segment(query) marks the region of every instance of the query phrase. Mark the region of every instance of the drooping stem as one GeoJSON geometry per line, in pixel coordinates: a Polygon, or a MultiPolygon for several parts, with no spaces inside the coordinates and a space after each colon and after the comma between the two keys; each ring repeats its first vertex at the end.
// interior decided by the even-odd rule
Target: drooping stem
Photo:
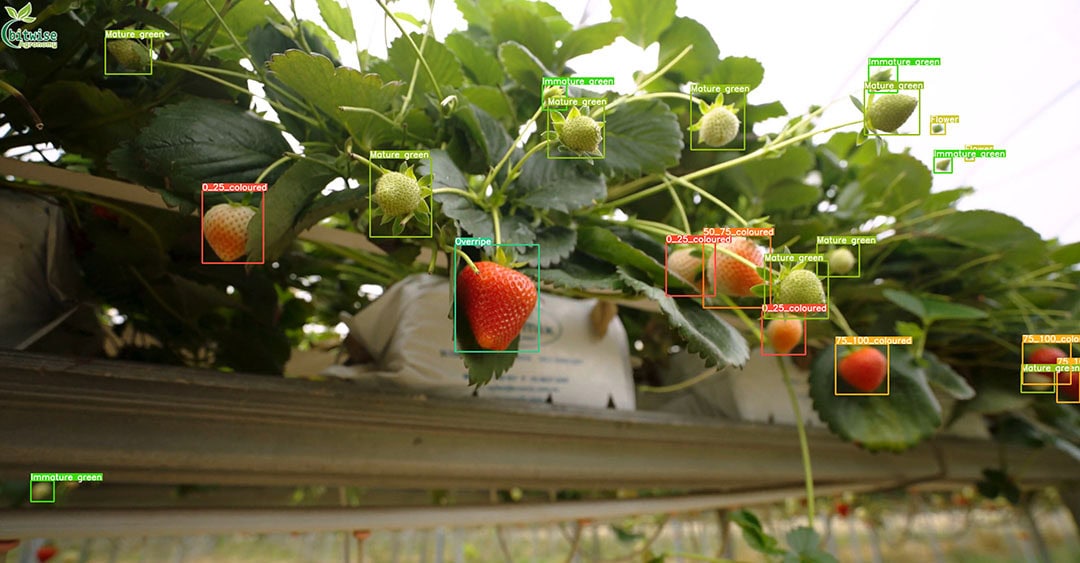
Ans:
{"type": "Polygon", "coordinates": [[[845,332],[846,335],[852,337],[856,336],[856,333],[851,328],[843,314],[835,305],[831,299],[828,302],[829,311],[834,323],[845,332]]]}
{"type": "Polygon", "coordinates": [[[38,114],[26,99],[21,92],[7,82],[0,79],[0,89],[6,92],[16,99],[31,117],[35,124],[35,128],[39,130],[39,131],[44,129],[44,124],[38,114]]]}
{"type": "Polygon", "coordinates": [[[809,448],[803,419],[797,397],[783,357],[777,358],[793,410],[800,445],[807,498],[807,506],[808,526],[813,529],[815,508],[813,478],[809,448]]]}
{"type": "Polygon", "coordinates": [[[681,220],[683,227],[685,233],[689,234],[691,231],[690,223],[683,204],[677,193],[669,183],[667,187],[672,199],[680,220],[681,220]]]}
{"type": "Polygon", "coordinates": [[[286,154],[286,155],[275,161],[262,171],[259,176],[255,179],[254,184],[262,183],[262,180],[271,172],[279,166],[297,157],[292,154],[286,154]]]}
{"type": "Polygon", "coordinates": [[[475,273],[480,274],[479,270],[467,254],[463,252],[460,248],[455,246],[455,252],[460,255],[460,257],[464,259],[468,265],[475,273]]]}
{"type": "Polygon", "coordinates": [[[681,390],[692,386],[716,374],[719,370],[715,368],[708,368],[699,374],[691,378],[675,384],[664,386],[648,386],[646,385],[638,386],[638,391],[653,393],[669,393],[681,390]]]}

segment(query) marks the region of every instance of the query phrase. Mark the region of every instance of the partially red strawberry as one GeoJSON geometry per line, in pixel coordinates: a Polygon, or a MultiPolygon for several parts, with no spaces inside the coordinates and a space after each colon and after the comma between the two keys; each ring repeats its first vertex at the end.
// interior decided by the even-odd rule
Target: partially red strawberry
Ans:
{"type": "Polygon", "coordinates": [[[50,544],[47,544],[40,547],[37,551],[36,556],[39,563],[44,563],[48,561],[54,557],[58,551],[56,547],[50,544]]]}
{"type": "Polygon", "coordinates": [[[458,303],[464,312],[478,344],[485,349],[495,351],[505,350],[518,335],[536,306],[538,295],[535,283],[525,274],[493,262],[482,261],[475,264],[479,272],[475,272],[471,267],[466,267],[459,273],[457,283],[457,295],[458,303]]]}
{"type": "Polygon", "coordinates": [[[242,205],[225,203],[216,205],[205,213],[203,219],[204,236],[211,247],[222,261],[231,262],[236,260],[245,254],[248,242],[248,224],[257,211],[253,208],[242,205]]]}
{"type": "Polygon", "coordinates": [[[763,264],[763,254],[760,248],[750,240],[742,237],[736,237],[729,243],[717,243],[712,266],[709,273],[716,287],[717,292],[736,297],[747,297],[752,295],[750,288],[764,282],[756,270],[722,251],[728,250],[761,268],[763,264]]]}
{"type": "Polygon", "coordinates": [[[887,362],[885,357],[878,349],[870,347],[863,347],[849,354],[840,361],[838,368],[839,375],[846,382],[860,392],[868,393],[878,388],[885,379],[887,372],[887,362]]]}
{"type": "MultiPolygon", "coordinates": [[[[1032,364],[1057,364],[1057,359],[1068,357],[1068,354],[1056,347],[1043,346],[1035,349],[1028,357],[1027,363],[1032,364]]],[[[1046,386],[1037,386],[1032,390],[1050,390],[1050,382],[1055,378],[1048,373],[1030,373],[1026,379],[1030,382],[1048,382],[1046,386]]],[[[1070,372],[1056,372],[1057,383],[1062,384],[1069,381],[1070,372]]],[[[1060,388],[1063,395],[1070,389],[1068,387],[1060,388]]],[[[1066,400],[1075,400],[1075,398],[1071,399],[1066,395],[1066,400]]]]}
{"type": "Polygon", "coordinates": [[[804,332],[803,325],[805,321],[797,319],[774,319],[769,322],[765,330],[768,341],[777,353],[782,354],[788,354],[802,341],[804,332]]]}

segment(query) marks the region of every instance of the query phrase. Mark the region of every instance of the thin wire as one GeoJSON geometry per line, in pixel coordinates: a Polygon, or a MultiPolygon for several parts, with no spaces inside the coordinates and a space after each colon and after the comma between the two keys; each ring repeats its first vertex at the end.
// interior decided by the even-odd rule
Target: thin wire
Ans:
{"type": "MultiPolygon", "coordinates": [[[[919,2],[921,0],[914,0],[894,22],[890,26],[874,45],[868,51],[866,55],[862,60],[864,61],[870,57],[884,42],[888,37],[908,15],[919,2]]],[[[844,80],[839,83],[840,87],[830,99],[836,99],[843,94],[846,89],[849,82],[861,68],[865,68],[865,64],[860,61],[844,80]]]]}

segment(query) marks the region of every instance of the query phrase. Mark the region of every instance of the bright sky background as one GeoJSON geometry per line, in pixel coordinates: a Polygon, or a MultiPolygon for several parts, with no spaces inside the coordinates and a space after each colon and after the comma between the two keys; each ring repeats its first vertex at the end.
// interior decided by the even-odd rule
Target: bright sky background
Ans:
{"type": "MultiPolygon", "coordinates": [[[[679,0],[677,15],[695,18],[711,30],[723,56],[749,56],[760,60],[766,69],[763,83],[750,97],[758,104],[780,99],[792,114],[804,112],[810,105],[839,100],[818,123],[824,125],[858,118],[846,96],[860,93],[868,57],[941,57],[943,66],[907,72],[902,67],[900,79],[924,80],[922,137],[889,139],[893,151],[909,145],[914,155],[929,164],[933,148],[960,149],[966,144],[989,144],[1008,150],[1008,159],[954,163],[954,175],[934,175],[934,190],[973,185],[977,193],[963,201],[963,209],[993,209],[1015,216],[1047,237],[1058,237],[1064,242],[1080,242],[1080,174],[1073,166],[1080,161],[1080,138],[1073,135],[1080,123],[1080,3],[1075,0],[1042,0],[1025,4],[1006,0],[830,0],[822,2],[799,0],[728,2],[720,0],[679,0]],[[946,137],[928,135],[929,114],[960,114],[960,124],[949,124],[946,137]]],[[[632,84],[632,72],[656,68],[657,45],[644,50],[620,38],[615,44],[569,63],[581,75],[615,75],[620,89],[632,84]]],[[[385,46],[399,34],[373,0],[350,0],[360,48],[385,57],[385,46]]],[[[608,0],[548,0],[572,23],[594,23],[611,18],[608,0]]],[[[434,0],[437,38],[466,25],[452,0],[434,0]]],[[[427,0],[400,0],[389,5],[393,11],[405,11],[427,20],[427,0]]],[[[314,0],[295,0],[301,18],[321,21],[314,0]]],[[[339,43],[344,64],[356,66],[354,47],[339,43]]],[[[272,0],[287,15],[290,0],[272,0]]],[[[764,129],[778,130],[781,119],[766,123],[764,129]]]]}

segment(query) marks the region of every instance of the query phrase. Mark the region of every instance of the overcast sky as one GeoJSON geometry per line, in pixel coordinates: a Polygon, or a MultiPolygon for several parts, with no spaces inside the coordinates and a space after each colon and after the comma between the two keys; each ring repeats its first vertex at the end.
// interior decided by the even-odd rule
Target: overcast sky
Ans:
{"type": "MultiPolygon", "coordinates": [[[[943,66],[900,74],[902,79],[924,80],[922,137],[890,139],[893,151],[909,145],[915,155],[929,164],[933,148],[960,149],[966,144],[991,144],[1007,150],[1007,159],[955,163],[954,175],[934,175],[934,190],[973,185],[977,192],[961,204],[964,209],[993,209],[1014,215],[1047,237],[1060,237],[1064,243],[1080,241],[1080,182],[1072,166],[1080,161],[1080,139],[1071,134],[1080,126],[1080,5],[1077,0],[1046,0],[1024,3],[1002,0],[880,0],[870,3],[861,0],[727,2],[719,0],[679,0],[677,15],[695,18],[710,29],[724,56],[751,56],[765,65],[764,83],[750,96],[753,102],[782,101],[793,114],[860,91],[867,57],[941,57],[943,66]],[[927,135],[928,114],[960,114],[960,124],[949,125],[946,137],[927,135]]],[[[574,60],[571,65],[582,76],[615,75],[621,90],[632,83],[632,72],[656,68],[657,48],[642,49],[620,38],[614,45],[574,60]]],[[[399,35],[373,0],[349,0],[358,34],[359,48],[384,57],[388,30],[390,40],[399,35]]],[[[608,0],[549,0],[572,23],[605,21],[611,17],[608,0]]],[[[440,38],[466,25],[452,0],[435,0],[436,35],[440,38]]],[[[820,124],[841,123],[858,117],[853,106],[846,102],[833,105],[820,124]]],[[[427,0],[399,0],[390,7],[426,18],[427,0]]],[[[314,0],[295,0],[300,17],[320,21],[314,0]]],[[[354,49],[346,43],[339,45],[345,64],[356,65],[354,49]]],[[[272,0],[284,13],[289,14],[289,0],[272,0]]]]}

